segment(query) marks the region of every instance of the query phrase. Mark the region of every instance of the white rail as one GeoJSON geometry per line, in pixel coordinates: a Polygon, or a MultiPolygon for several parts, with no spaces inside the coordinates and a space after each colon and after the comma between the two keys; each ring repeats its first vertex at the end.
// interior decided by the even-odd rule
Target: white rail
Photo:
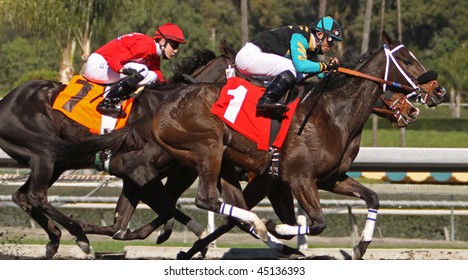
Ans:
{"type": "MultiPolygon", "coordinates": [[[[351,166],[351,171],[394,171],[409,172],[413,171],[436,172],[468,172],[468,148],[412,148],[374,147],[361,147],[359,154],[351,166]]],[[[9,157],[4,151],[0,149],[0,167],[21,167],[18,163],[9,157]]]]}

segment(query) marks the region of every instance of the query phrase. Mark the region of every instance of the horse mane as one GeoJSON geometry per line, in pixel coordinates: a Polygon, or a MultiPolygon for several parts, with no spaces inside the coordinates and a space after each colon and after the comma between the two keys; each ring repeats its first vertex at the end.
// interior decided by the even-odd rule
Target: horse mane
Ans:
{"type": "Polygon", "coordinates": [[[183,58],[180,62],[176,63],[172,66],[172,70],[175,75],[169,80],[172,82],[184,82],[183,74],[192,74],[196,70],[202,66],[206,65],[210,61],[216,58],[216,56],[214,52],[208,49],[196,49],[193,51],[193,55],[183,58]]]}

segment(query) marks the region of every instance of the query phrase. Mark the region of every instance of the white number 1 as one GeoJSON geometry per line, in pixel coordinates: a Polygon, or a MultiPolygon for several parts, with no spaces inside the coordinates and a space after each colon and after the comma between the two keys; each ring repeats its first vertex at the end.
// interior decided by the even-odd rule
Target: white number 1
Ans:
{"type": "Polygon", "coordinates": [[[238,88],[230,90],[228,90],[227,94],[233,96],[234,96],[234,98],[230,100],[230,101],[224,115],[224,118],[232,123],[234,123],[240,111],[243,102],[247,93],[247,89],[243,86],[239,86],[238,88]]]}

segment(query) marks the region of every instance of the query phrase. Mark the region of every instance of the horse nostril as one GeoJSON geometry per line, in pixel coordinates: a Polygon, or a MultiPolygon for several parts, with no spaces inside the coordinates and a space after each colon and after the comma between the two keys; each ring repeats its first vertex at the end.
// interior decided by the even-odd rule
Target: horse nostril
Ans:
{"type": "Polygon", "coordinates": [[[414,118],[415,118],[419,115],[420,111],[418,108],[412,108],[409,112],[410,116],[414,118]]]}
{"type": "Polygon", "coordinates": [[[435,92],[438,96],[442,97],[446,95],[446,91],[445,88],[441,87],[440,87],[436,89],[435,92]]]}

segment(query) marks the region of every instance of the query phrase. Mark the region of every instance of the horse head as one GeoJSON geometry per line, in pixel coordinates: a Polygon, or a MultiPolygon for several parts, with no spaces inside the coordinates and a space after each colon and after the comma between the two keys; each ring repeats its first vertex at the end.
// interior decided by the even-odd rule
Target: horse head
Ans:
{"type": "MultiPolygon", "coordinates": [[[[421,103],[425,104],[429,107],[433,107],[439,105],[443,101],[447,91],[437,83],[438,74],[434,71],[427,71],[418,60],[404,45],[399,42],[394,40],[384,31],[383,33],[384,47],[385,53],[387,60],[384,79],[388,81],[401,81],[404,77],[402,84],[411,87],[407,95],[410,98],[414,98],[421,103]]],[[[384,90],[386,90],[386,85],[384,85],[384,90]]]]}
{"type": "Polygon", "coordinates": [[[420,112],[418,108],[414,107],[412,103],[408,100],[404,94],[387,91],[382,95],[380,97],[374,106],[373,112],[377,115],[390,121],[394,125],[396,124],[397,127],[402,128],[406,127],[411,123],[415,122],[420,112]]]}

